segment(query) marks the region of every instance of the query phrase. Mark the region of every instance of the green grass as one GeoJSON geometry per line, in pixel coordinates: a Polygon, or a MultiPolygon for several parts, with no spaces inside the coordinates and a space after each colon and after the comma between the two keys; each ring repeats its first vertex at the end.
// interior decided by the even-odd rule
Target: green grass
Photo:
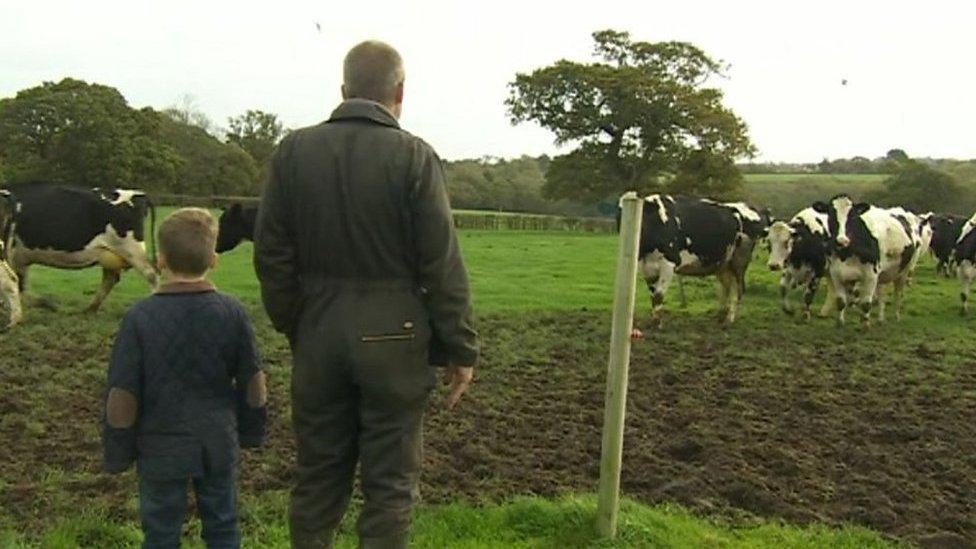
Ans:
{"type": "MultiPolygon", "coordinates": [[[[420,548],[499,549],[583,547],[606,548],[691,548],[695,547],[730,548],[776,547],[781,548],[884,548],[894,546],[873,532],[857,527],[830,529],[816,526],[801,528],[775,522],[758,522],[749,525],[733,526],[700,518],[675,505],[647,506],[628,500],[622,501],[617,539],[613,541],[601,539],[593,525],[596,503],[593,497],[568,496],[554,500],[526,497],[499,505],[477,507],[459,504],[420,507],[417,513],[410,546],[420,548]]],[[[0,547],[15,549],[39,546],[48,549],[66,549],[80,547],[138,547],[142,536],[134,524],[114,525],[110,517],[97,511],[83,511],[80,516],[57,522],[36,545],[10,530],[0,534],[0,547]]],[[[289,546],[288,531],[282,520],[287,508],[286,496],[281,493],[271,493],[244,503],[245,548],[280,548],[289,546]]],[[[345,520],[336,543],[338,549],[357,547],[351,520],[345,520]]],[[[204,544],[195,536],[187,540],[186,547],[202,548],[204,544]]],[[[198,534],[198,525],[194,524],[191,531],[198,534]]]]}
{"type": "MultiPolygon", "coordinates": [[[[609,307],[612,300],[611,289],[616,241],[615,235],[557,232],[483,231],[462,231],[460,237],[467,263],[477,310],[483,313],[503,311],[568,309],[609,307]]],[[[53,296],[67,307],[80,307],[86,298],[81,293],[92,295],[101,281],[99,269],[68,271],[36,266],[30,272],[32,290],[40,294],[53,296]]],[[[249,303],[258,303],[259,287],[253,272],[251,243],[244,243],[232,252],[221,256],[219,265],[212,275],[212,280],[221,290],[239,297],[249,303]]],[[[128,271],[108,300],[128,302],[145,296],[149,290],[145,282],[135,271],[128,271]]]]}
{"type": "MultiPolygon", "coordinates": [[[[737,325],[723,331],[704,318],[716,305],[713,279],[687,279],[688,308],[678,307],[676,286],[669,293],[667,308],[680,331],[659,344],[653,339],[634,347],[642,369],[670,351],[663,374],[682,377],[703,369],[703,361],[761,365],[753,370],[707,372],[713,387],[724,388],[728,376],[756,375],[773,385],[803,394],[816,406],[826,405],[849,391],[860,392],[880,379],[890,379],[915,399],[950,395],[976,402],[976,391],[963,377],[974,353],[970,340],[976,320],[958,317],[958,283],[935,277],[928,258],[920,265],[914,286],[907,291],[906,319],[864,332],[853,319],[841,330],[825,319],[802,324],[778,311],[777,275],[764,267],[765,253],[759,252],[747,276],[747,293],[737,325]],[[844,379],[819,367],[820,350],[849,349],[860,362],[844,366],[844,379]],[[915,359],[922,351],[937,360],[915,359]]],[[[57,315],[30,309],[16,339],[0,340],[0,356],[14,350],[30,360],[0,362],[22,409],[0,417],[0,434],[44,441],[62,436],[58,426],[79,416],[88,441],[81,447],[68,449],[62,460],[19,464],[18,477],[0,478],[0,500],[30,484],[31,504],[44,512],[39,530],[10,521],[15,509],[0,509],[0,547],[122,547],[139,542],[138,528],[132,520],[135,507],[132,476],[110,479],[77,461],[97,459],[97,430],[88,422],[97,417],[106,350],[121,314],[130,303],[147,295],[148,288],[135,272],[127,273],[98,316],[76,315],[100,283],[98,270],[62,271],[34,266],[31,273],[34,292],[56,298],[63,311],[57,315]],[[93,500],[77,501],[76,489],[104,485],[93,500]],[[88,394],[83,412],[64,408],[63,401],[88,394]],[[51,349],[59,346],[73,349],[70,361],[51,349]]],[[[525,375],[536,390],[569,401],[596,390],[598,400],[606,347],[601,319],[610,315],[616,235],[462,231],[460,237],[472,282],[476,312],[483,321],[487,367],[471,398],[489,411],[460,420],[437,417],[434,432],[450,444],[482,435],[483,422],[523,405],[527,393],[519,383],[505,384],[504,376],[525,375]],[[584,356],[589,370],[560,371],[565,356],[584,356]],[[553,322],[554,317],[579,321],[576,334],[553,322]],[[570,384],[562,383],[565,375],[581,376],[570,384]]],[[[459,476],[475,476],[457,504],[424,506],[419,510],[415,542],[418,547],[876,547],[886,545],[875,533],[847,527],[831,529],[815,524],[799,528],[771,521],[729,520],[723,508],[707,519],[676,506],[624,504],[619,544],[600,544],[591,529],[593,501],[587,497],[518,499],[498,505],[498,469],[479,469],[478,461],[459,476]],[[470,494],[493,490],[484,500],[470,494]]],[[[213,279],[220,289],[244,300],[254,315],[278,400],[286,400],[289,373],[283,340],[272,333],[260,310],[258,285],[253,273],[250,243],[222,256],[213,279]]],[[[276,488],[244,491],[246,547],[285,547],[285,494],[276,488]]],[[[247,463],[262,474],[290,467],[291,454],[272,449],[247,463]]],[[[764,413],[746,389],[726,404],[747,422],[764,413]]],[[[557,493],[586,493],[596,485],[578,474],[571,483],[560,481],[557,493]]],[[[679,393],[675,407],[688,400],[694,410],[710,407],[709,394],[679,393]]],[[[866,400],[864,409],[887,409],[898,395],[894,391],[866,400]]],[[[648,321],[646,290],[638,283],[638,324],[648,321]]],[[[633,383],[651,387],[646,371],[634,368],[633,383]]],[[[638,400],[632,421],[648,416],[649,405],[638,400]]],[[[566,416],[539,422],[538,432],[558,425],[566,416]]],[[[354,547],[347,524],[341,547],[354,547]]],[[[439,502],[456,487],[441,485],[439,502]]],[[[533,407],[512,428],[532,420],[533,407]]],[[[557,459],[551,467],[557,471],[568,466],[557,459]]],[[[539,460],[545,456],[546,447],[537,447],[539,460]]],[[[844,515],[833,524],[850,522],[844,515]]]]}

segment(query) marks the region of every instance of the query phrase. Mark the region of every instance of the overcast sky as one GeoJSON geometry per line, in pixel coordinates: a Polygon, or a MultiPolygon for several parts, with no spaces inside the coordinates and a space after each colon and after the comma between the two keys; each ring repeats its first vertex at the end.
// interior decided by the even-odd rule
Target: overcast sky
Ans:
{"type": "Polygon", "coordinates": [[[632,1],[549,2],[495,0],[490,2],[408,1],[335,2],[115,1],[0,1],[0,97],[13,95],[17,90],[69,76],[115,86],[135,106],[166,108],[188,93],[216,123],[252,107],[278,113],[287,127],[310,125],[323,120],[340,99],[341,61],[348,48],[367,37],[387,40],[402,52],[408,73],[403,126],[428,140],[446,158],[555,153],[551,134],[532,124],[510,126],[503,103],[513,75],[562,59],[589,60],[592,31],[607,28],[629,31],[636,40],[689,40],[732,66],[727,79],[715,82],[726,91],[726,104],[745,120],[763,161],[810,161],[852,155],[878,156],[897,146],[916,156],[976,158],[976,75],[972,57],[976,51],[976,4],[960,1],[690,1],[676,2],[632,1]]]}

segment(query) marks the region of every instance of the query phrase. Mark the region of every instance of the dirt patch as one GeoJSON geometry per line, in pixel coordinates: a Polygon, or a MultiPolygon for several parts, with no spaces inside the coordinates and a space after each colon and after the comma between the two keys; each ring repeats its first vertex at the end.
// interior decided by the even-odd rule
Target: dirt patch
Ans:
{"type": "MultiPolygon", "coordinates": [[[[675,316],[663,333],[652,334],[633,349],[622,481],[624,494],[646,502],[676,501],[702,513],[731,517],[764,516],[799,522],[857,523],[927,547],[957,547],[976,542],[976,367],[947,359],[974,354],[966,343],[885,335],[879,331],[859,338],[857,331],[796,327],[778,330],[775,316],[768,327],[744,325],[718,332],[707,318],[675,316]]],[[[433,400],[427,422],[425,468],[422,491],[425,501],[494,501],[518,494],[552,495],[572,491],[595,491],[598,478],[609,314],[581,312],[488,317],[480,320],[486,353],[474,387],[457,412],[447,414],[433,400]]],[[[133,519],[135,483],[131,473],[116,478],[99,473],[99,422],[105,363],[117,319],[86,325],[51,314],[48,327],[25,339],[0,342],[0,523],[23,525],[24,532],[50,523],[50,517],[71,516],[83,505],[103,505],[115,516],[133,519]]],[[[272,385],[270,445],[243,456],[243,491],[253,493],[290,488],[294,450],[288,411],[289,357],[282,341],[258,324],[272,385]]]]}

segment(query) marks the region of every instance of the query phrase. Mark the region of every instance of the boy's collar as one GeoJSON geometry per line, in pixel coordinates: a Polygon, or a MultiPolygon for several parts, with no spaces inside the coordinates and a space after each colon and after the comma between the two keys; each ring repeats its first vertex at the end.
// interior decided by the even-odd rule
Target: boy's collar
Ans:
{"type": "Polygon", "coordinates": [[[216,287],[210,282],[206,280],[200,280],[189,282],[171,282],[163,284],[155,293],[160,294],[174,294],[211,292],[216,291],[216,287]]]}

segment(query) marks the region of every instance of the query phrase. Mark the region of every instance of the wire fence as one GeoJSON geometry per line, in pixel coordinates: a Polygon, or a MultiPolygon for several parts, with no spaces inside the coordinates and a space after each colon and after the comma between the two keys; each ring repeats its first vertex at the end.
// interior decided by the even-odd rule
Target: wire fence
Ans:
{"type": "MultiPolygon", "coordinates": [[[[572,217],[504,212],[474,211],[456,211],[453,213],[454,225],[458,229],[481,230],[547,231],[565,231],[599,233],[616,233],[616,222],[612,219],[592,217],[572,217]]],[[[236,203],[257,206],[259,198],[247,196],[201,196],[166,194],[157,194],[152,196],[153,203],[162,206],[220,208],[229,206],[236,203]]]]}

